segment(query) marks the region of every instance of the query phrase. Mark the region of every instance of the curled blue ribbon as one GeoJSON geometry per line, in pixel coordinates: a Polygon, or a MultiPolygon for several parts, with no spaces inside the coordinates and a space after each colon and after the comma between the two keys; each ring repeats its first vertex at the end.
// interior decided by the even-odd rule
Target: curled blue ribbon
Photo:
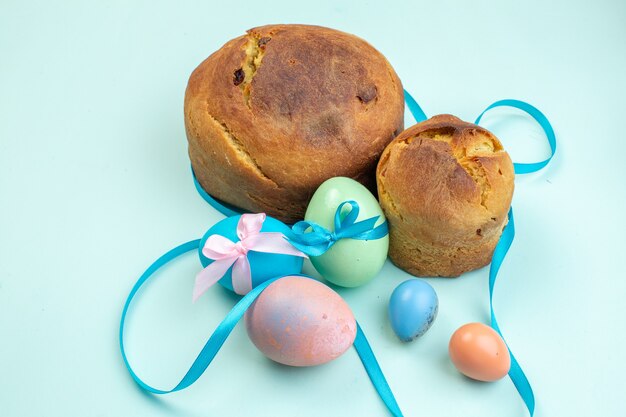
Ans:
{"type": "MultiPolygon", "coordinates": [[[[239,300],[217,327],[204,346],[184,376],[174,388],[165,390],[153,387],[145,382],[134,372],[126,354],[124,340],[124,332],[127,314],[131,304],[140,288],[164,265],[187,252],[197,250],[201,242],[199,239],[187,242],[172,249],[157,259],[140,277],[131,290],[123,307],[119,331],[119,344],[122,358],[127,369],[134,381],[145,391],[155,394],[166,394],[182,390],[195,383],[207,369],[236,325],[257,298],[269,285],[282,277],[273,278],[260,284],[239,300]]],[[[357,321],[357,330],[355,339],[353,344],[374,387],[391,414],[395,417],[402,417],[402,413],[367,340],[360,326],[357,321]]]]}
{"type": "Polygon", "coordinates": [[[380,216],[375,216],[356,223],[360,210],[358,203],[352,200],[342,202],[337,208],[334,217],[334,231],[331,231],[320,225],[312,221],[300,221],[293,225],[292,232],[288,237],[289,242],[295,247],[309,256],[318,256],[324,253],[328,250],[338,241],[342,239],[371,240],[380,239],[388,234],[388,225],[386,221],[375,227],[375,224],[380,216]],[[342,220],[342,208],[347,205],[350,206],[350,210],[342,220]]]}
{"type": "Polygon", "coordinates": [[[514,163],[515,174],[523,174],[535,172],[545,167],[551,160],[556,152],[556,138],[555,133],[550,123],[545,115],[535,107],[528,103],[519,100],[509,99],[500,100],[487,107],[477,118],[475,123],[479,124],[484,114],[491,109],[498,107],[511,107],[519,109],[530,115],[540,126],[543,130],[546,136],[551,149],[551,153],[549,157],[543,161],[532,163],[514,163]]]}

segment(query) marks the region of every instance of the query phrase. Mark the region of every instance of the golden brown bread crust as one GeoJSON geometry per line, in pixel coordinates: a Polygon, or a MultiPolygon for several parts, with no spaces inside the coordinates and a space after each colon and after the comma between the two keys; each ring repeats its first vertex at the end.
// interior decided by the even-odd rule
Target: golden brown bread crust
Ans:
{"type": "Polygon", "coordinates": [[[497,138],[484,128],[463,121],[451,115],[439,115],[406,130],[388,145],[382,155],[377,168],[377,182],[379,199],[390,226],[390,259],[403,270],[417,276],[457,276],[464,272],[484,266],[490,262],[495,246],[506,223],[514,187],[514,169],[510,158],[497,138]]]}
{"type": "Polygon", "coordinates": [[[375,190],[375,167],[384,148],[403,128],[404,102],[401,82],[385,58],[368,43],[352,35],[323,27],[300,25],[272,25],[251,29],[245,35],[230,41],[199,65],[190,77],[185,96],[185,121],[191,162],[199,182],[205,190],[219,199],[254,212],[264,212],[283,221],[292,222],[303,218],[309,199],[317,187],[326,179],[336,176],[352,177],[375,190]]]}

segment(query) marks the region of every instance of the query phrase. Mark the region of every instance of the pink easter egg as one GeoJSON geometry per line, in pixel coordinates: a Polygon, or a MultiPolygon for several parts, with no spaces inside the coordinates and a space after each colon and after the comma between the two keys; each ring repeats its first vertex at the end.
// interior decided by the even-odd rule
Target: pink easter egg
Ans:
{"type": "Polygon", "coordinates": [[[270,359],[283,364],[293,366],[313,366],[328,362],[340,356],[353,344],[356,334],[356,321],[348,305],[338,294],[327,286],[311,278],[298,276],[288,276],[275,281],[264,290],[245,314],[245,322],[248,335],[256,347],[270,359]]]}

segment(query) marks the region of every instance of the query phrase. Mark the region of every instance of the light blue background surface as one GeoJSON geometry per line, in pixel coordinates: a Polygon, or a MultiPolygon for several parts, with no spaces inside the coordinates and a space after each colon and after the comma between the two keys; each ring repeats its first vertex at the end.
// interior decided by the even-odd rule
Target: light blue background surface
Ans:
{"type": "MultiPolygon", "coordinates": [[[[308,3],[235,0],[184,2],[39,2],[3,1],[0,7],[0,416],[298,416],[387,415],[353,350],[329,365],[310,369],[292,369],[270,363],[249,342],[242,326],[237,328],[203,378],[187,391],[157,398],[141,393],[124,369],[117,347],[117,327],[123,302],[135,279],[156,257],[177,244],[200,236],[221,217],[197,196],[190,175],[181,108],[187,78],[196,65],[225,42],[251,27],[273,22],[302,22],[326,25],[358,34],[384,53],[429,115],[449,112],[471,121],[486,105],[500,98],[526,99],[544,111],[556,128],[560,151],[547,171],[517,179],[514,201],[518,234],[497,284],[495,306],[502,329],[536,390],[538,416],[623,415],[626,278],[623,271],[625,190],[624,131],[626,84],[626,3],[618,1],[576,2],[455,2],[336,2],[319,0],[308,3]]],[[[387,300],[393,288],[409,276],[388,263],[378,278],[364,288],[340,291],[359,318],[406,416],[525,416],[523,405],[508,378],[494,384],[473,383],[456,372],[447,358],[447,342],[454,329],[467,322],[488,320],[487,269],[483,269],[454,280],[430,279],[440,299],[440,315],[424,338],[406,346],[395,338],[386,319],[387,300]]],[[[193,305],[190,296],[199,261],[194,254],[171,267],[145,290],[129,321],[128,354],[143,379],[168,388],[178,381],[211,332],[236,299],[217,287],[193,305]]],[[[516,161],[532,161],[548,153],[539,129],[513,116],[508,128],[491,117],[484,122],[499,135],[516,161]]]]}

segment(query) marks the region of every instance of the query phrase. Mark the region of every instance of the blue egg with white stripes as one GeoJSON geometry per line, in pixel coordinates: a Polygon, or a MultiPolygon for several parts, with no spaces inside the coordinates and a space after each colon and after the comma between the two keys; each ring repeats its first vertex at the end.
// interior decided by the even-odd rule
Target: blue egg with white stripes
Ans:
{"type": "Polygon", "coordinates": [[[403,282],[394,289],[389,301],[389,319],[393,330],[400,339],[404,342],[409,342],[423,335],[432,325],[437,317],[438,309],[438,298],[436,293],[432,286],[425,281],[420,279],[411,279],[403,282]]]}

